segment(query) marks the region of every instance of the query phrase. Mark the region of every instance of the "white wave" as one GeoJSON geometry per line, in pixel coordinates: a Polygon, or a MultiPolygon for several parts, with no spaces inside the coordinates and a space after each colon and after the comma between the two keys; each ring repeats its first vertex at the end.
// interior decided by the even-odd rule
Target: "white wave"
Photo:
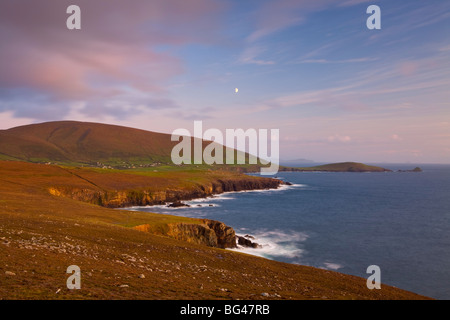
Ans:
{"type": "Polygon", "coordinates": [[[333,270],[337,270],[343,268],[343,266],[339,264],[336,263],[326,262],[325,261],[323,269],[333,270]]]}
{"type": "MultiPolygon", "coordinates": [[[[255,238],[250,240],[262,246],[258,248],[251,248],[239,246],[235,249],[228,249],[271,259],[283,257],[291,259],[300,259],[305,250],[299,248],[298,243],[305,241],[308,237],[307,233],[293,231],[289,232],[284,232],[280,230],[262,230],[251,233],[251,236],[255,238]]],[[[239,231],[243,231],[248,229],[242,228],[239,231]]]]}
{"type": "MultiPolygon", "coordinates": [[[[244,190],[240,191],[229,191],[218,194],[213,195],[205,198],[199,198],[190,200],[182,201],[190,206],[195,205],[199,203],[206,203],[206,205],[201,207],[210,207],[211,202],[221,201],[226,200],[230,200],[235,199],[232,194],[245,193],[268,193],[272,192],[283,191],[293,188],[298,188],[309,187],[304,184],[293,184],[289,185],[283,184],[278,187],[279,188],[267,189],[244,190]]],[[[123,210],[138,211],[142,208],[164,208],[174,210],[189,208],[184,206],[180,207],[166,207],[170,202],[165,203],[167,204],[159,205],[133,206],[121,208],[118,208],[123,210]]],[[[212,206],[218,207],[219,205],[212,203],[212,206]]]]}
{"type": "Polygon", "coordinates": [[[186,204],[188,202],[193,204],[196,203],[207,202],[211,201],[214,197],[210,196],[212,197],[198,198],[194,199],[186,201],[185,200],[186,204]]]}

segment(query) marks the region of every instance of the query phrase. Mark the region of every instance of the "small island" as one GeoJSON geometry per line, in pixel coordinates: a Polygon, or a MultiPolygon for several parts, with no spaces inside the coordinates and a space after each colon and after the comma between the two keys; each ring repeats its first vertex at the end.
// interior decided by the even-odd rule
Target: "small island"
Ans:
{"type": "Polygon", "coordinates": [[[392,172],[392,170],[376,166],[367,165],[362,163],[354,162],[343,162],[339,163],[335,163],[315,166],[309,167],[280,167],[279,171],[286,171],[307,172],[392,172]]]}

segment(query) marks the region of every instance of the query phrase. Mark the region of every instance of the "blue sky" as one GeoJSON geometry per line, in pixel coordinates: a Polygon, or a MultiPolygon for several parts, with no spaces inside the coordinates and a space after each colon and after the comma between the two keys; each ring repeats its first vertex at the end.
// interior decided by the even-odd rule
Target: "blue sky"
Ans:
{"type": "Polygon", "coordinates": [[[176,0],[164,1],[134,1],[132,5],[122,0],[103,1],[76,0],[82,11],[82,30],[70,31],[65,28],[65,9],[71,2],[63,0],[59,2],[21,0],[0,3],[0,57],[0,128],[4,129],[23,124],[66,119],[110,123],[169,133],[178,128],[193,129],[193,120],[203,120],[203,128],[251,128],[280,129],[281,159],[305,158],[319,161],[408,162],[450,163],[450,39],[450,2],[438,0],[424,1],[307,0],[249,1],[176,0]],[[366,8],[374,3],[381,8],[381,30],[368,30],[366,8]]]}

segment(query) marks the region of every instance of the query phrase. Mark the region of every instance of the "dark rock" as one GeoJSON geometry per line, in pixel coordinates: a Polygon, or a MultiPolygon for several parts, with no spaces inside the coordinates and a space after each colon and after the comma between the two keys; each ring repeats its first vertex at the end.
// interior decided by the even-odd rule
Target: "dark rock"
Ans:
{"type": "Polygon", "coordinates": [[[253,242],[245,237],[239,236],[237,236],[238,240],[238,244],[245,247],[256,248],[262,247],[257,243],[253,242]]]}
{"type": "Polygon", "coordinates": [[[190,207],[190,205],[183,203],[180,201],[176,201],[168,205],[168,207],[190,207]]]}

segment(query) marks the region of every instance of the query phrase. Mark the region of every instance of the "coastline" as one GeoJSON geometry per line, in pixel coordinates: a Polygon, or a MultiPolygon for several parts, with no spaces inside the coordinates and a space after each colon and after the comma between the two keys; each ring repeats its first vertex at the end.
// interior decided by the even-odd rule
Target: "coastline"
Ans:
{"type": "MultiPolygon", "coordinates": [[[[145,177],[142,182],[133,188],[118,188],[113,190],[102,187],[100,183],[96,184],[97,188],[88,188],[66,187],[60,188],[56,186],[49,188],[49,192],[54,195],[67,197],[72,199],[99,205],[108,208],[122,208],[136,206],[141,206],[162,205],[179,201],[187,201],[195,199],[204,198],[228,192],[234,192],[271,189],[276,189],[281,185],[285,183],[282,180],[269,178],[249,176],[242,174],[230,174],[222,172],[202,172],[196,174],[195,178],[200,175],[205,181],[203,182],[192,182],[183,186],[182,177],[179,178],[180,182],[176,181],[171,182],[166,186],[158,187],[154,182],[152,178],[145,177]]],[[[123,173],[125,179],[136,179],[137,174],[133,174],[123,173]]]]}
{"type": "Polygon", "coordinates": [[[199,203],[208,202],[208,200],[221,199],[228,199],[225,197],[229,194],[249,193],[256,192],[272,192],[283,191],[292,188],[305,186],[302,184],[295,184],[289,185],[285,183],[281,183],[275,188],[251,189],[240,190],[238,191],[224,191],[219,193],[215,193],[210,195],[204,196],[188,199],[183,200],[183,203],[190,205],[186,206],[170,207],[169,204],[173,202],[170,201],[163,203],[143,205],[137,205],[126,207],[121,207],[114,208],[112,209],[123,210],[140,211],[134,209],[145,208],[162,208],[170,210],[182,210],[194,206],[199,203]]]}
{"type": "MultiPolygon", "coordinates": [[[[100,191],[139,190],[145,186],[154,186],[148,190],[154,193],[156,188],[174,189],[182,181],[193,180],[187,187],[192,191],[228,176],[230,183],[244,177],[238,175],[207,172],[199,179],[198,173],[178,173],[174,175],[166,174],[162,183],[160,174],[145,176],[127,173],[14,162],[0,161],[0,175],[3,181],[0,185],[0,201],[2,212],[0,216],[1,248],[4,253],[1,273],[9,272],[1,279],[0,296],[9,299],[82,299],[86,300],[109,299],[197,299],[201,300],[236,299],[244,300],[267,299],[285,299],[292,300],[315,299],[429,299],[415,293],[387,286],[381,291],[369,291],[365,286],[366,279],[311,267],[285,263],[187,241],[180,241],[171,237],[135,230],[135,226],[148,224],[160,231],[168,231],[168,225],[200,225],[204,223],[201,219],[191,219],[160,214],[144,213],[137,215],[130,211],[121,212],[90,202],[90,195],[100,191]],[[69,262],[80,266],[87,286],[82,290],[64,290],[67,278],[65,272],[69,262]],[[61,193],[51,194],[50,188],[61,193]]],[[[212,227],[221,230],[223,225],[213,223],[212,227]]],[[[200,228],[194,230],[212,232],[200,228]]]]}
{"type": "MultiPolygon", "coordinates": [[[[232,198],[228,198],[227,195],[247,193],[256,193],[277,192],[306,186],[303,184],[282,183],[277,188],[265,189],[258,189],[235,191],[226,191],[219,194],[215,194],[207,197],[191,199],[183,202],[184,206],[171,207],[168,203],[157,205],[135,206],[115,209],[137,212],[150,212],[163,215],[174,215],[191,219],[210,220],[200,216],[195,217],[183,214],[183,210],[192,209],[214,207],[221,207],[217,203],[211,204],[210,201],[225,200],[233,200],[232,198]],[[169,211],[164,213],[152,211],[152,207],[160,210],[169,211]]],[[[268,257],[274,254],[277,255],[281,252],[285,252],[285,250],[275,243],[266,238],[259,238],[259,235],[239,231],[231,224],[228,225],[235,233],[235,239],[236,247],[229,247],[225,249],[252,255],[275,261],[279,261],[276,258],[268,257]],[[242,243],[239,242],[243,239],[242,243]]],[[[174,238],[186,238],[186,236],[181,236],[177,233],[174,238]]],[[[172,237],[174,236],[174,232],[170,232],[172,237]]],[[[292,254],[300,250],[296,249],[292,254]]],[[[271,232],[276,233],[276,230],[272,230],[271,232]]]]}

